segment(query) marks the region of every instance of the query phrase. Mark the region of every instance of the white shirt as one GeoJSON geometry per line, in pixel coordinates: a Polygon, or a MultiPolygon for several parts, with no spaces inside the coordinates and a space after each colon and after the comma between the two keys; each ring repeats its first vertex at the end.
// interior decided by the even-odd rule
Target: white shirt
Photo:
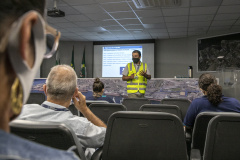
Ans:
{"type": "MultiPolygon", "coordinates": [[[[24,105],[21,113],[18,117],[17,119],[27,120],[40,121],[62,122],[66,124],[67,126],[71,127],[79,139],[82,145],[87,148],[97,148],[103,146],[106,130],[107,129],[103,127],[99,127],[95,125],[89,121],[85,117],[81,117],[73,115],[70,111],[56,111],[52,109],[46,108],[40,105],[36,104],[26,104],[28,105],[24,105]]],[[[66,107],[59,105],[46,101],[43,104],[59,109],[66,109],[66,107]]]]}

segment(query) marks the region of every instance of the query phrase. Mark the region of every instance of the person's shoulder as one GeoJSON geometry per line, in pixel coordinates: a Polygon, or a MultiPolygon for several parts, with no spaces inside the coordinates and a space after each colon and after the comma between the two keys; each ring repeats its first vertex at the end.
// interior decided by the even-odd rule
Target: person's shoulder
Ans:
{"type": "Polygon", "coordinates": [[[60,158],[67,159],[76,160],[78,159],[76,155],[72,152],[70,152],[59,150],[52,148],[26,140],[8,133],[4,132],[5,131],[0,131],[1,136],[0,137],[0,142],[1,140],[0,147],[0,155],[13,156],[16,156],[23,159],[39,159],[43,160],[52,159],[62,159],[60,158]],[[11,153],[11,155],[9,154],[6,155],[6,153],[11,153]]]}
{"type": "Polygon", "coordinates": [[[194,100],[190,103],[195,103],[204,102],[202,101],[207,100],[207,97],[205,96],[201,96],[203,97],[200,97],[193,99],[194,100]]]}
{"type": "Polygon", "coordinates": [[[109,103],[114,103],[113,99],[109,97],[106,97],[106,99],[107,99],[109,103]]]}
{"type": "Polygon", "coordinates": [[[40,107],[42,105],[36,104],[24,104],[23,108],[24,107],[27,107],[25,108],[30,107],[40,107]]]}
{"type": "Polygon", "coordinates": [[[42,108],[42,106],[38,104],[25,104],[24,106],[23,104],[22,112],[23,112],[31,110],[42,108]]]}
{"type": "Polygon", "coordinates": [[[239,102],[236,98],[230,97],[226,97],[224,96],[222,97],[223,101],[227,101],[239,103],[239,102]]]}
{"type": "Polygon", "coordinates": [[[91,95],[92,96],[88,96],[87,95],[86,100],[96,100],[96,98],[91,95]]]}

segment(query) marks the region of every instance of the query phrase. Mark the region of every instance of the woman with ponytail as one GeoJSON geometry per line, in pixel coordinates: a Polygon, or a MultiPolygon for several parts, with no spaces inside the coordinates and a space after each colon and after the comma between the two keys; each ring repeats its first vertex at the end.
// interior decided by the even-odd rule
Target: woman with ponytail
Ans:
{"type": "Polygon", "coordinates": [[[189,107],[186,115],[184,121],[184,125],[188,127],[193,127],[195,120],[196,117],[199,113],[204,112],[232,112],[240,112],[240,104],[238,100],[234,98],[226,97],[222,95],[222,88],[221,86],[217,84],[217,82],[216,78],[212,75],[208,73],[204,73],[206,74],[202,74],[199,78],[199,87],[201,91],[202,91],[204,95],[203,97],[194,99],[189,107]]]}
{"type": "Polygon", "coordinates": [[[93,95],[91,96],[86,97],[86,100],[101,100],[108,101],[110,103],[114,103],[114,101],[109,97],[103,96],[104,89],[104,85],[102,81],[101,82],[99,78],[95,78],[95,80],[93,84],[93,95]]]}

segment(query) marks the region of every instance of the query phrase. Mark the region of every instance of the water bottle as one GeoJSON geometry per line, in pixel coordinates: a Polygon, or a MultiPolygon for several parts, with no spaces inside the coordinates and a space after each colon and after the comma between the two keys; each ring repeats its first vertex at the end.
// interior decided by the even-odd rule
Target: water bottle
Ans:
{"type": "Polygon", "coordinates": [[[189,78],[193,78],[193,68],[194,67],[190,66],[188,68],[188,76],[189,78]]]}

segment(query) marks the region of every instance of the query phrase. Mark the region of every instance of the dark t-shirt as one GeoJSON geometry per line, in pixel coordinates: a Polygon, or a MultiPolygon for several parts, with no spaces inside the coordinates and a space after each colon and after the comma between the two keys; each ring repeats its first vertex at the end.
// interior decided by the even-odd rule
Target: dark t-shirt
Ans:
{"type": "Polygon", "coordinates": [[[104,96],[100,97],[96,97],[96,98],[92,96],[88,96],[87,95],[86,100],[104,100],[109,102],[110,103],[114,103],[114,102],[110,97],[104,96]]]}
{"type": "Polygon", "coordinates": [[[194,99],[190,105],[188,109],[187,113],[184,119],[184,125],[191,127],[193,127],[196,117],[199,113],[204,112],[225,112],[240,112],[240,104],[238,100],[234,98],[226,97],[222,96],[222,100],[224,100],[217,106],[212,105],[207,98],[207,96],[202,96],[204,97],[194,99]]]}

